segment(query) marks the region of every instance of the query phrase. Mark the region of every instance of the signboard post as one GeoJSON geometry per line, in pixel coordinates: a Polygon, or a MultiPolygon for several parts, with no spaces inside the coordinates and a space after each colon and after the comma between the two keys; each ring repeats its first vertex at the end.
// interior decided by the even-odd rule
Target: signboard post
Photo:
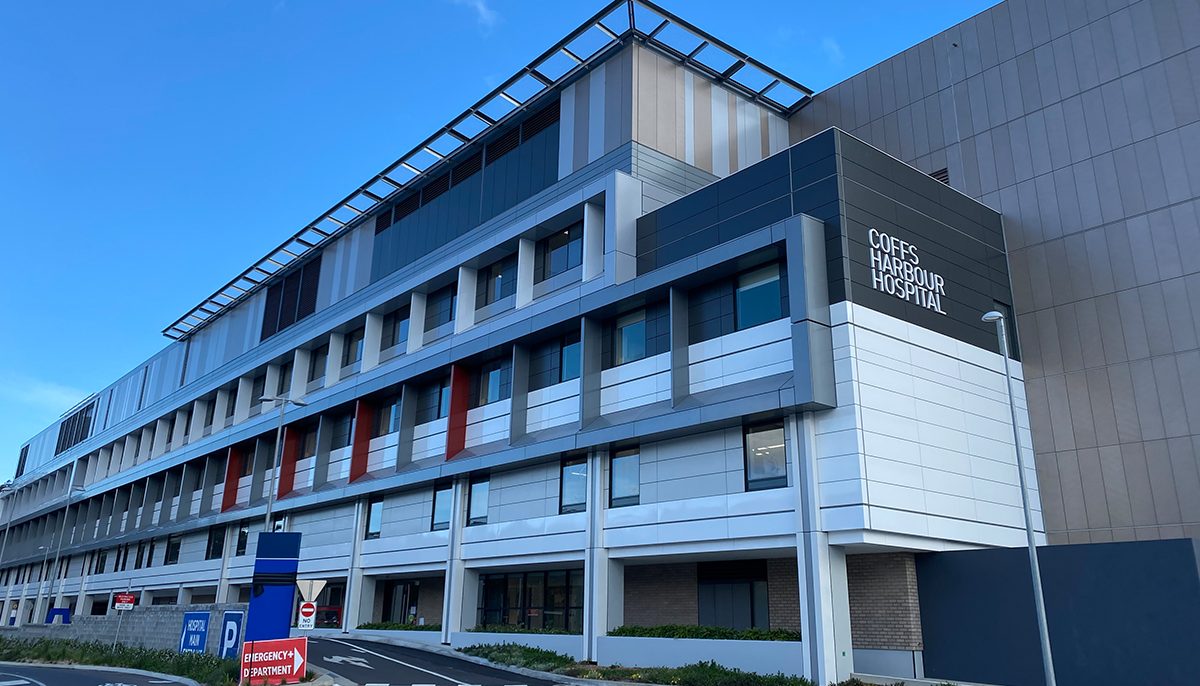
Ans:
{"type": "Polygon", "coordinates": [[[240,650],[240,642],[244,616],[243,611],[224,611],[222,620],[221,639],[219,654],[222,659],[236,659],[240,650]]]}
{"type": "Polygon", "coordinates": [[[246,641],[243,645],[241,664],[241,685],[246,686],[255,686],[273,684],[296,684],[307,674],[307,638],[287,638],[283,639],[256,641],[246,641]]]}
{"type": "Polygon", "coordinates": [[[315,619],[317,608],[316,603],[311,601],[305,601],[300,603],[298,614],[298,621],[297,628],[303,630],[310,630],[315,628],[315,619]]]}
{"type": "Polygon", "coordinates": [[[115,594],[113,598],[113,606],[118,612],[118,624],[114,635],[112,647],[115,649],[123,621],[124,612],[133,609],[136,602],[136,596],[127,591],[115,594]]]}
{"type": "Polygon", "coordinates": [[[210,616],[210,612],[186,612],[184,615],[179,644],[179,653],[202,653],[206,651],[208,625],[210,616]]]}

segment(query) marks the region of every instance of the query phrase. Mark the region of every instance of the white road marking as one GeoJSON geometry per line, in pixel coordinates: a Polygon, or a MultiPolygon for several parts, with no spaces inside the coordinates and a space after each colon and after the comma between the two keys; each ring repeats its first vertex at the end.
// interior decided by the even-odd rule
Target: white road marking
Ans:
{"type": "MultiPolygon", "coordinates": [[[[454,683],[458,683],[457,680],[442,674],[410,664],[389,656],[385,655],[360,647],[364,652],[418,671],[423,672],[444,680],[454,683]]],[[[327,638],[328,641],[350,647],[357,647],[340,639],[327,638]]],[[[412,686],[436,686],[436,684],[431,684],[425,685],[415,684],[412,686]]]]}
{"type": "Polygon", "coordinates": [[[0,686],[26,686],[31,683],[27,680],[23,679],[15,680],[0,681],[0,686]]]}
{"type": "Polygon", "coordinates": [[[36,684],[36,686],[46,686],[41,682],[30,678],[15,674],[9,673],[0,673],[0,676],[15,677],[17,679],[0,682],[0,686],[26,686],[30,684],[36,684]]]}

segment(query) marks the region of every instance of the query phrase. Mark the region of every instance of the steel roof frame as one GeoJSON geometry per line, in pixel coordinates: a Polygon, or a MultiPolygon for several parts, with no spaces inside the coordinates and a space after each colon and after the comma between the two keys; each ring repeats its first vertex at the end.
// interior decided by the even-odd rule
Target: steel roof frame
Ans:
{"type": "Polygon", "coordinates": [[[615,0],[465,111],[359,187],[163,330],[163,335],[176,341],[185,338],[246,298],[271,279],[299,263],[400,192],[419,182],[465,147],[483,138],[553,90],[562,86],[591,68],[593,62],[629,39],[637,40],[747,97],[787,116],[796,111],[810,98],[812,91],[671,13],[650,0],[615,0]],[[691,47],[670,44],[663,33],[674,26],[699,42],[691,47]],[[737,76],[748,67],[768,80],[767,85],[757,88],[737,76]],[[605,40],[581,57],[587,46],[577,44],[593,31],[605,40]],[[555,77],[552,61],[561,54],[574,64],[555,77]],[[731,61],[722,69],[703,59],[711,50],[731,61]],[[535,91],[523,99],[509,92],[519,85],[535,85],[535,91]],[[486,113],[498,104],[512,108],[499,117],[486,113]],[[790,88],[795,95],[781,100],[771,94],[790,88]],[[469,122],[483,125],[473,133],[463,130],[469,122]],[[395,178],[403,172],[409,175],[406,179],[395,178]],[[421,160],[427,155],[431,162],[421,160]]]}

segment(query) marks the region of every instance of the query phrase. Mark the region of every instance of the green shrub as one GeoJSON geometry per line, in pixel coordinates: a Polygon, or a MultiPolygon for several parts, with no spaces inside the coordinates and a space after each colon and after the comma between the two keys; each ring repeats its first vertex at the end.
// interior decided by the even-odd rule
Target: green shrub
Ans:
{"type": "Polygon", "coordinates": [[[471,632],[490,633],[523,634],[540,634],[563,635],[580,635],[580,632],[571,632],[560,629],[530,629],[518,626],[508,625],[481,625],[467,630],[471,632]]]}
{"type": "Polygon", "coordinates": [[[460,652],[501,664],[551,672],[574,664],[574,660],[566,655],[547,650],[510,643],[502,644],[489,644],[465,647],[460,652]]]}
{"type": "Polygon", "coordinates": [[[231,686],[237,683],[239,664],[237,660],[223,659],[204,653],[180,653],[170,650],[162,650],[96,643],[79,642],[60,639],[25,640],[0,637],[0,661],[101,665],[137,669],[191,678],[206,686],[231,686]]]}
{"type": "Polygon", "coordinates": [[[662,625],[653,627],[623,626],[608,632],[609,636],[663,638],[688,639],[791,641],[801,641],[800,632],[780,629],[752,629],[738,630],[721,627],[682,625],[662,625]]]}
{"type": "Polygon", "coordinates": [[[441,631],[441,624],[427,624],[423,625],[393,622],[374,622],[370,623],[362,624],[356,628],[366,630],[414,631],[441,631]]]}

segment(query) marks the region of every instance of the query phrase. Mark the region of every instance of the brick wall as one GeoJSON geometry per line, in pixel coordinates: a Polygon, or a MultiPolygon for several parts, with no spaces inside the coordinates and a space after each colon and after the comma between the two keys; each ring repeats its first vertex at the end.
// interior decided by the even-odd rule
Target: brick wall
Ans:
{"type": "Polygon", "coordinates": [[[698,598],[696,564],[692,563],[629,566],[625,567],[624,624],[631,626],[653,626],[669,624],[696,625],[698,621],[698,598]]]}
{"type": "Polygon", "coordinates": [[[227,610],[247,611],[247,604],[192,604],[169,606],[139,606],[123,613],[123,619],[116,613],[98,616],[84,615],[73,616],[71,625],[26,624],[20,627],[0,627],[0,636],[22,638],[56,638],[81,641],[95,641],[110,643],[116,635],[120,643],[131,646],[177,650],[179,645],[184,612],[209,612],[209,622],[207,634],[207,652],[215,653],[220,649],[222,613],[227,610]]]}
{"type": "Polygon", "coordinates": [[[423,616],[426,624],[442,624],[444,589],[444,579],[440,577],[421,578],[417,601],[417,611],[418,621],[423,616]]]}
{"type": "Polygon", "coordinates": [[[848,555],[846,559],[853,648],[863,648],[907,650],[922,650],[923,646],[914,555],[910,553],[848,555]]]}
{"type": "Polygon", "coordinates": [[[772,559],[767,561],[768,607],[769,627],[773,629],[800,630],[800,607],[798,577],[798,563],[796,557],[772,559]]]}

